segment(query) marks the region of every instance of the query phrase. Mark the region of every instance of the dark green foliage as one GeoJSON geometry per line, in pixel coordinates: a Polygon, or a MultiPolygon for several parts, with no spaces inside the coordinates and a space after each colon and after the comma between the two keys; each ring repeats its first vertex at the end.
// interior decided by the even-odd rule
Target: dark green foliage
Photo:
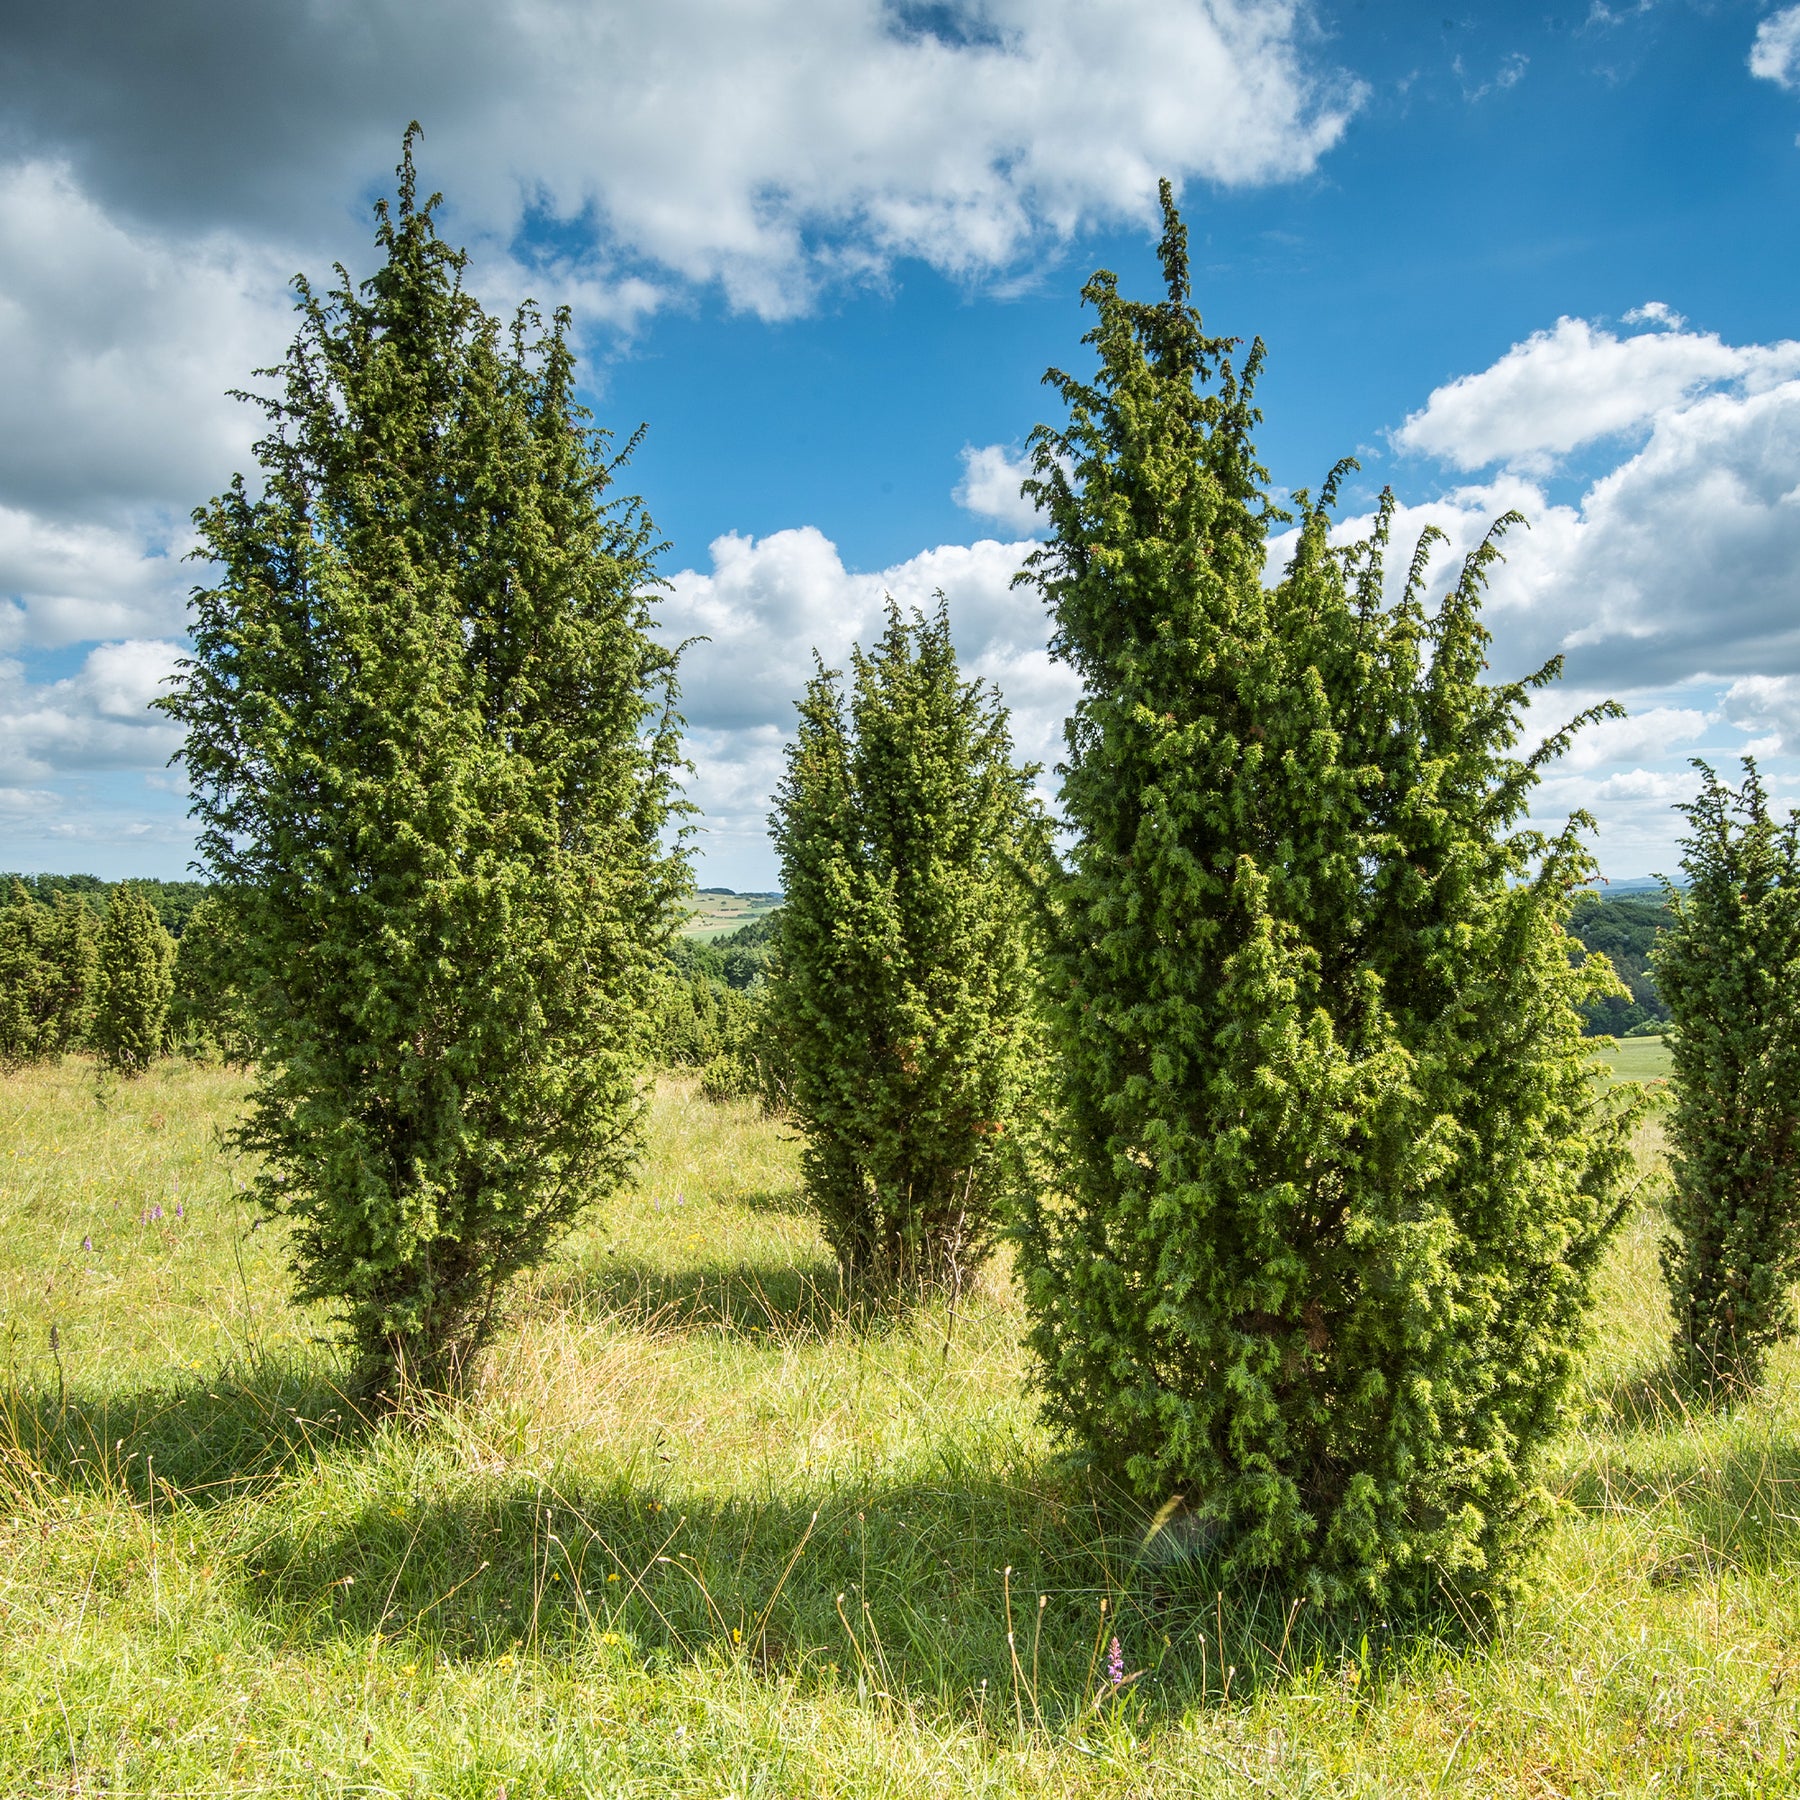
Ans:
{"type": "Polygon", "coordinates": [[[700,974],[684,977],[678,972],[665,972],[658,984],[655,1029],[655,1058],[664,1068],[699,1069],[721,1053],[729,1026],[731,1004],[743,999],[727,987],[700,974]]]}
{"type": "Polygon", "coordinates": [[[1702,762],[1702,793],[1685,811],[1692,829],[1683,844],[1687,892],[1669,891],[1673,923],[1657,947],[1654,969],[1672,1013],[1675,1104],[1670,1125],[1673,1235],[1663,1245],[1663,1264],[1678,1322],[1677,1347],[1701,1381],[1731,1390],[1755,1382],[1770,1348],[1795,1330],[1794,1284],[1800,1277],[1800,814],[1777,823],[1754,763],[1746,758],[1743,786],[1734,793],[1702,762]]]}
{"type": "Polygon", "coordinates": [[[58,1054],[87,1046],[100,996],[100,924],[84,895],[58,892],[51,897],[49,929],[43,934],[49,968],[51,1026],[45,1047],[58,1054]]]}
{"type": "Polygon", "coordinates": [[[1671,916],[1661,895],[1599,894],[1589,891],[1579,898],[1568,919],[1568,933],[1588,952],[1603,952],[1628,993],[1608,995],[1585,1003],[1582,1009],[1585,1026],[1590,1035],[1641,1035],[1658,1031],[1668,1023],[1669,1009],[1659,993],[1650,961],[1658,936],[1671,923],[1671,916]]]}
{"type": "Polygon", "coordinates": [[[97,923],[85,900],[59,888],[48,890],[50,904],[43,904],[19,878],[11,879],[0,912],[0,1062],[31,1062],[82,1047],[87,1041],[98,991],[97,923]]]}
{"type": "Polygon", "coordinates": [[[742,992],[729,991],[730,997],[722,1012],[719,1052],[702,1068],[702,1091],[711,1099],[753,1100],[770,1114],[786,1113],[791,1103],[794,1073],[792,1052],[770,986],[761,984],[742,992]]]}
{"type": "Polygon", "coordinates": [[[792,1077],[786,1047],[768,1002],[767,982],[779,929],[779,910],[710,940],[679,936],[667,946],[668,964],[658,988],[656,1016],[656,1059],[662,1066],[700,1072],[703,1092],[710,1098],[755,1100],[771,1113],[785,1110],[792,1077]]]}
{"type": "Polygon", "coordinates": [[[803,1132],[806,1189],[847,1277],[874,1287],[957,1286],[989,1251],[1000,1211],[1020,1178],[1017,1123],[1035,1074],[1038,1031],[1033,1004],[1033,937],[1024,871],[1044,855],[1044,824],[1030,797],[1031,771],[1013,767],[1006,712],[992,691],[960,680],[945,610],[908,625],[890,602],[887,632],[872,653],[857,649],[848,704],[835,674],[822,669],[808,687],[773,823],[786,892],[770,989],[774,1029],[792,1061],[792,1107],[803,1132]]]}
{"type": "Polygon", "coordinates": [[[708,940],[682,936],[669,945],[669,959],[683,976],[701,978],[742,992],[766,977],[779,933],[780,912],[778,908],[762,918],[708,940]]]}
{"type": "Polygon", "coordinates": [[[236,913],[223,894],[208,892],[194,908],[177,943],[168,1029],[171,1045],[191,1055],[243,1065],[252,1061],[251,1017],[242,984],[243,948],[236,913]]]}
{"type": "Polygon", "coordinates": [[[655,532],[636,501],[610,495],[618,464],[576,403],[567,314],[546,327],[529,306],[505,329],[461,287],[462,257],[436,234],[432,203],[416,205],[410,131],[396,207],[378,206],[380,270],[360,287],[298,284],[300,327],[269,410],[257,491],[240,480],[196,515],[218,584],[195,593],[194,655],[167,710],[182,722],[205,859],[229,904],[260,1073],[242,1145],[261,1156],[256,1199],[289,1222],[300,1295],[336,1305],[370,1384],[455,1388],[495,1327],[508,1278],[541,1257],[585,1207],[624,1181],[636,1155],[655,977],[688,880],[684,858],[665,847],[678,753],[673,657],[649,637],[655,532]]]}
{"type": "Polygon", "coordinates": [[[1051,372],[1070,423],[1035,434],[1036,490],[1054,526],[1031,571],[1054,615],[1056,652],[1081,674],[1063,794],[1073,852],[1056,892],[1049,974],[1062,1085],[1056,1187],[1025,1209],[1020,1249],[1048,1415],[1152,1506],[1178,1499],[1218,1558],[1207,1579],[1279,1570],[1284,1592],[1412,1604],[1438,1589],[1503,1597],[1519,1578],[1518,1548],[1550,1504],[1538,1478],[1585,1328],[1593,1269],[1627,1202],[1634,1093],[1607,1093],[1590,1077],[1578,1006],[1612,984],[1603,958],[1572,968],[1562,921],[1590,864],[1571,826],[1554,839],[1517,827],[1541,762],[1568,742],[1567,730],[1523,763],[1509,754],[1529,692],[1557,675],[1555,662],[1524,683],[1488,684],[1480,607],[1492,536],[1434,609],[1423,598],[1428,538],[1396,603],[1384,597],[1383,559],[1393,502],[1384,497],[1373,540],[1339,551],[1327,543],[1336,474],[1317,503],[1299,494],[1299,541],[1277,587],[1263,585],[1269,505],[1251,439],[1260,343],[1235,367],[1231,341],[1206,337],[1188,298],[1185,234],[1164,187],[1166,303],[1127,302],[1104,271],[1085,288],[1101,370],[1090,383],[1051,372]]]}
{"type": "Polygon", "coordinates": [[[107,1069],[128,1076],[141,1075],[164,1049],[175,943],[159,922],[149,897],[127,882],[115,892],[98,932],[98,993],[89,1036],[91,1047],[107,1069]]]}
{"type": "Polygon", "coordinates": [[[51,968],[45,940],[50,910],[36,903],[15,878],[7,907],[0,911],[0,1059],[8,1063],[33,1062],[49,1052],[45,1029],[54,1015],[51,968]]]}
{"type": "MultiPolygon", "coordinates": [[[[4,907],[12,896],[14,885],[26,896],[52,906],[59,894],[72,900],[84,900],[102,918],[120,885],[92,875],[33,874],[16,876],[0,875],[0,907],[4,907]]],[[[180,938],[189,916],[207,891],[207,884],[199,881],[138,878],[130,882],[150,904],[160,924],[173,936],[180,938]]]]}

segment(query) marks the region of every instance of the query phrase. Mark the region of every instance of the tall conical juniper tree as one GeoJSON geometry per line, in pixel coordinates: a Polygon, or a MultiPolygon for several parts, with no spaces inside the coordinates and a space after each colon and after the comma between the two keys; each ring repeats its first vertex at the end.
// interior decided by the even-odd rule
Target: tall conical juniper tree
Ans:
{"type": "Polygon", "coordinates": [[[803,1135],[806,1190],[847,1279],[865,1291],[959,1288],[991,1250],[999,1217],[1022,1180],[1019,1119],[1036,1078],[1040,1032],[1034,1001],[1034,915],[1027,884],[1048,850],[1044,819],[1030,792],[1035,769],[1014,766],[1007,713],[991,688],[961,680],[942,598],[936,614],[906,622],[890,600],[886,633],[871,652],[855,649],[850,695],[823,667],[806,689],[773,824],[786,894],[768,997],[773,1026],[791,1063],[790,1105],[803,1135]]]}
{"type": "Polygon", "coordinates": [[[371,1388],[454,1389],[495,1327],[507,1279],[540,1256],[585,1206],[623,1181],[636,1151],[650,994],[687,869],[664,844],[678,755],[673,659],[648,633],[655,536],[637,501],[609,496],[618,463],[575,400],[567,313],[546,327],[528,306],[505,329],[462,288],[463,255],[444,244],[414,190],[413,127],[406,140],[397,207],[377,206],[380,269],[359,287],[343,272],[329,294],[298,282],[299,330],[267,408],[260,495],[239,480],[195,516],[219,581],[195,593],[194,654],[167,709],[182,722],[204,853],[235,938],[260,1079],[240,1142],[263,1158],[255,1197],[287,1221],[300,1294],[338,1309],[371,1388]]]}
{"type": "Polygon", "coordinates": [[[91,1044],[105,1068],[126,1076],[142,1075],[163,1050],[171,991],[175,946],[142,888],[126,882],[114,893],[97,937],[97,1000],[90,1029],[91,1044]]]}
{"type": "Polygon", "coordinates": [[[1703,762],[1701,794],[1684,809],[1691,824],[1682,859],[1689,886],[1668,896],[1674,922],[1655,947],[1655,977],[1672,1013],[1675,1107],[1670,1127],[1673,1188],[1663,1262],[1677,1320],[1676,1349],[1702,1384],[1730,1393],[1755,1383],[1771,1348],[1795,1330],[1794,1284],[1800,1277],[1800,851],[1800,814],[1776,821],[1754,761],[1746,759],[1742,789],[1733,792],[1703,762]]]}
{"type": "Polygon", "coordinates": [[[1581,1341],[1595,1262],[1627,1206],[1633,1102],[1593,1081],[1576,1004],[1613,981],[1602,962],[1572,968],[1560,920],[1589,865],[1573,821],[1553,838],[1517,826],[1538,773],[1582,719],[1521,762],[1510,755],[1529,694],[1559,673],[1554,661],[1525,682],[1488,684],[1479,605],[1498,527],[1434,611],[1423,602],[1429,535],[1396,601],[1383,597],[1390,498],[1369,542],[1334,550],[1327,538],[1339,469],[1317,503],[1302,493],[1293,558],[1273,589],[1262,578],[1272,508],[1251,442],[1260,342],[1239,366],[1190,305],[1185,233],[1164,184],[1166,302],[1129,302],[1104,271],[1084,289],[1101,369],[1091,382],[1051,371],[1070,423],[1035,433],[1035,494],[1054,528],[1028,570],[1053,611],[1055,650],[1082,678],[1062,793],[1072,843],[1047,960],[1060,1079],[1060,1182],[1024,1210],[1020,1245],[1047,1413],[1152,1506],[1179,1498],[1224,1575],[1274,1571],[1320,1600],[1419,1601],[1438,1586],[1501,1597],[1518,1577],[1518,1546],[1547,1506],[1537,1474],[1581,1341]]]}

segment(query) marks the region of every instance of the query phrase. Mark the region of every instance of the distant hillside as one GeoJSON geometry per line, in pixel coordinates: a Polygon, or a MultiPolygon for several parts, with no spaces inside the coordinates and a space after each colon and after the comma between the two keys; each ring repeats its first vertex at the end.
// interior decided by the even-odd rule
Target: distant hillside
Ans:
{"type": "Polygon", "coordinates": [[[1651,892],[1621,882],[1603,893],[1589,893],[1578,900],[1568,927],[1587,952],[1604,952],[1631,993],[1631,998],[1600,1001],[1583,1010],[1590,1035],[1621,1035],[1666,1024],[1670,1012],[1658,993],[1648,960],[1658,934],[1671,920],[1659,886],[1651,892]]]}
{"type": "Polygon", "coordinates": [[[709,938],[734,931],[775,911],[784,899],[780,893],[760,892],[739,893],[727,888],[713,887],[698,890],[683,935],[694,938],[709,938]]]}

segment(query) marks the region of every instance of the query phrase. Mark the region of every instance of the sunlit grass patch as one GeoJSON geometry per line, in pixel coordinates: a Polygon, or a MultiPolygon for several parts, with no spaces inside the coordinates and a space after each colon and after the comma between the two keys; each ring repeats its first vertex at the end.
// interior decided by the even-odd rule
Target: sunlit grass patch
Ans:
{"type": "Polygon", "coordinates": [[[867,1314],[844,1296],[798,1194],[796,1148],[779,1125],[669,1082],[657,1096],[643,1178],[527,1283],[471,1402],[371,1422],[346,1401],[319,1319],[286,1304],[277,1234],[251,1230],[217,1136],[244,1091],[238,1077],[174,1064],[98,1103],[92,1072],[73,1062],[0,1080],[0,1287],[11,1354],[0,1427],[0,1790],[68,1793],[785,1795],[1778,1794],[1795,1787],[1800,1669],[1800,1358],[1783,1351],[1768,1392],[1728,1413],[1699,1409],[1670,1368],[1653,1201],[1622,1233],[1605,1272],[1594,1349],[1575,1400],[1580,1424],[1547,1474],[1565,1507],[1546,1541],[1539,1593],[1499,1628],[1456,1617],[1310,1616],[1274,1583],[1222,1588],[1179,1530],[1145,1541],[1142,1513],[1062,1464],[1035,1419],[1017,1299],[1002,1268],[960,1306],[867,1314]]]}

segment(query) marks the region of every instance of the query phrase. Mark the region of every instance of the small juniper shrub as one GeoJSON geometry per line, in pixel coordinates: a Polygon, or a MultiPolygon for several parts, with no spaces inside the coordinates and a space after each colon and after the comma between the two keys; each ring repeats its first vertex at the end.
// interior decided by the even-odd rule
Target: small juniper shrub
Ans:
{"type": "Polygon", "coordinates": [[[1674,923],[1658,943],[1653,966],[1673,1019],[1674,1105],[1668,1129],[1673,1187],[1663,1263],[1677,1321],[1676,1351],[1700,1385],[1731,1393],[1755,1384],[1770,1348],[1795,1330],[1794,1288],[1800,1269],[1800,814],[1777,823],[1754,762],[1746,758],[1743,786],[1734,792],[1701,762],[1701,794],[1684,809],[1692,828],[1684,843],[1685,891],[1668,888],[1674,923]]]}
{"type": "Polygon", "coordinates": [[[823,667],[805,693],[773,824],[786,894],[770,981],[772,1056],[787,1063],[791,1110],[803,1133],[805,1186],[847,1279],[868,1289],[958,1288],[990,1252],[1002,1210],[1022,1179],[1019,1122],[1039,1070],[1034,917],[1027,876],[1046,856],[1046,824],[1030,793],[1035,770],[1014,766],[1007,713],[990,688],[961,680],[942,601],[934,615],[906,622],[890,601],[886,634],[872,651],[856,650],[850,695],[823,667]]]}
{"type": "Polygon", "coordinates": [[[160,923],[149,900],[135,884],[126,883],[113,896],[99,931],[97,951],[99,996],[91,1029],[92,1046],[106,1069],[127,1076],[141,1075],[164,1049],[175,951],[174,943],[160,923]]]}

